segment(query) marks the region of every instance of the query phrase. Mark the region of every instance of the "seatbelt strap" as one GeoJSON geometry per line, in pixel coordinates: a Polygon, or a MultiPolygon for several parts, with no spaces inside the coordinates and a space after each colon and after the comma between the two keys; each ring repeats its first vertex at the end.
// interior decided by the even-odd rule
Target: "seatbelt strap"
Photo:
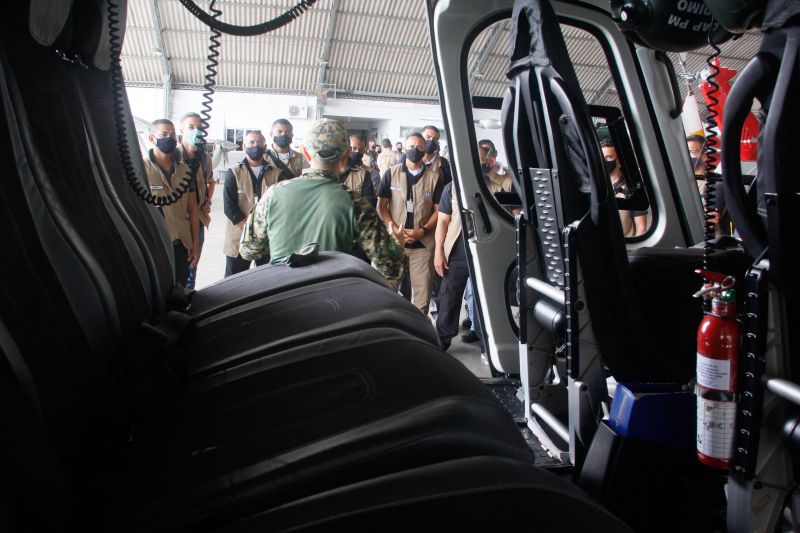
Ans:
{"type": "Polygon", "coordinates": [[[275,165],[281,172],[278,181],[282,181],[295,178],[293,173],[280,159],[280,157],[274,154],[272,150],[268,150],[268,153],[275,165]]]}

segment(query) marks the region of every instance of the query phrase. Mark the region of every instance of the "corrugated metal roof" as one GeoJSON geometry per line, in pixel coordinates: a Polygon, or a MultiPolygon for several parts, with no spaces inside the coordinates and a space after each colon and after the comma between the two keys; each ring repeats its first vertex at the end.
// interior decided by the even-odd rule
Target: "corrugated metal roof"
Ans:
{"type": "MultiPolygon", "coordinates": [[[[433,70],[424,2],[420,0],[397,0],[390,2],[355,0],[317,0],[316,4],[296,21],[274,32],[251,38],[222,35],[217,82],[219,88],[291,92],[304,91],[319,81],[327,27],[332,5],[336,4],[336,17],[324,81],[334,84],[338,93],[363,92],[409,98],[436,98],[438,90],[433,70]]],[[[201,86],[205,79],[210,31],[176,0],[155,0],[162,24],[165,51],[176,86],[201,86]]],[[[163,76],[151,0],[129,0],[126,36],[123,49],[123,70],[127,81],[138,84],[161,84],[163,76]]],[[[577,27],[561,26],[581,86],[589,103],[619,105],[602,48],[592,35],[577,27]]],[[[500,21],[496,33],[489,27],[476,37],[468,58],[473,93],[482,96],[502,96],[506,86],[507,55],[510,26],[509,21],[500,21]]],[[[220,20],[237,25],[255,25],[279,16],[295,5],[297,0],[218,0],[215,5],[224,12],[220,20]]],[[[748,33],[739,39],[722,45],[722,65],[740,71],[757,50],[761,39],[758,33],[748,33]]],[[[705,69],[706,50],[687,54],[686,69],[691,73],[705,69]]],[[[676,57],[672,55],[677,71],[682,72],[676,57]]],[[[207,10],[208,1],[200,4],[207,10]]]]}

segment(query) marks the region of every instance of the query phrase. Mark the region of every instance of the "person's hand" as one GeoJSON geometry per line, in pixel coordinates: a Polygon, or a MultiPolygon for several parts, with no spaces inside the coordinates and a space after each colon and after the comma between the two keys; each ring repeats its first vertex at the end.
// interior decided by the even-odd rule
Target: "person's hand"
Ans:
{"type": "Polygon", "coordinates": [[[416,229],[404,229],[403,232],[405,239],[405,244],[412,244],[420,239],[424,234],[424,230],[418,228],[416,229]]]}
{"type": "Polygon", "coordinates": [[[202,208],[203,212],[206,214],[210,214],[211,210],[211,202],[210,200],[204,204],[202,208]]]}
{"type": "Polygon", "coordinates": [[[444,254],[437,251],[434,256],[434,267],[437,273],[441,277],[445,277],[445,270],[449,270],[449,265],[447,260],[444,256],[444,254]]]}
{"type": "Polygon", "coordinates": [[[199,262],[201,253],[199,246],[194,246],[189,253],[188,261],[191,268],[196,268],[199,262]]]}
{"type": "Polygon", "coordinates": [[[719,214],[717,211],[713,210],[708,213],[710,217],[708,221],[714,224],[719,224],[719,220],[720,220],[719,214]]]}
{"type": "Polygon", "coordinates": [[[393,223],[389,223],[387,229],[389,233],[399,245],[404,244],[405,238],[404,231],[397,226],[393,223]]]}
{"type": "Polygon", "coordinates": [[[247,219],[245,218],[244,218],[237,224],[242,230],[243,228],[244,230],[247,219]]]}

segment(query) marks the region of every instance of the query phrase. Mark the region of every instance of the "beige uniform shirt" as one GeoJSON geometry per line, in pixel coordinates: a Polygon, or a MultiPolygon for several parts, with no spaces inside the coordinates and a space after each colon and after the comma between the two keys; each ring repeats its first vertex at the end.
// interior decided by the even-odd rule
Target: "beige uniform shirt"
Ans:
{"type": "MultiPolygon", "coordinates": [[[[412,188],[413,204],[413,218],[414,228],[420,228],[429,220],[434,211],[433,197],[439,177],[438,173],[428,167],[424,167],[423,175],[412,188]]],[[[407,174],[403,171],[405,167],[401,164],[391,167],[391,187],[392,195],[389,201],[388,209],[395,224],[400,228],[404,228],[407,214],[407,206],[408,184],[407,174]]],[[[435,244],[434,237],[434,232],[429,232],[418,240],[428,249],[433,250],[435,244]]]]}
{"type": "MultiPolygon", "coordinates": [[[[187,250],[191,251],[193,244],[188,209],[189,194],[195,194],[188,190],[173,204],[160,207],[165,220],[168,232],[172,241],[180,240],[187,250]]],[[[160,166],[149,157],[143,160],[150,191],[154,196],[166,197],[173,193],[180,185],[190,171],[189,167],[183,162],[177,162],[171,176],[168,176],[160,166]]]]}

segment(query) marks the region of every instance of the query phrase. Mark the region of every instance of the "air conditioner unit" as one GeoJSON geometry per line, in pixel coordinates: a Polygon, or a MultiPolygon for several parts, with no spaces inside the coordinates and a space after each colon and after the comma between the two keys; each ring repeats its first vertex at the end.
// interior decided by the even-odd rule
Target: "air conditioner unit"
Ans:
{"type": "Polygon", "coordinates": [[[307,118],[308,114],[307,106],[303,105],[302,106],[298,105],[291,105],[288,109],[288,116],[295,118],[307,118]]]}

